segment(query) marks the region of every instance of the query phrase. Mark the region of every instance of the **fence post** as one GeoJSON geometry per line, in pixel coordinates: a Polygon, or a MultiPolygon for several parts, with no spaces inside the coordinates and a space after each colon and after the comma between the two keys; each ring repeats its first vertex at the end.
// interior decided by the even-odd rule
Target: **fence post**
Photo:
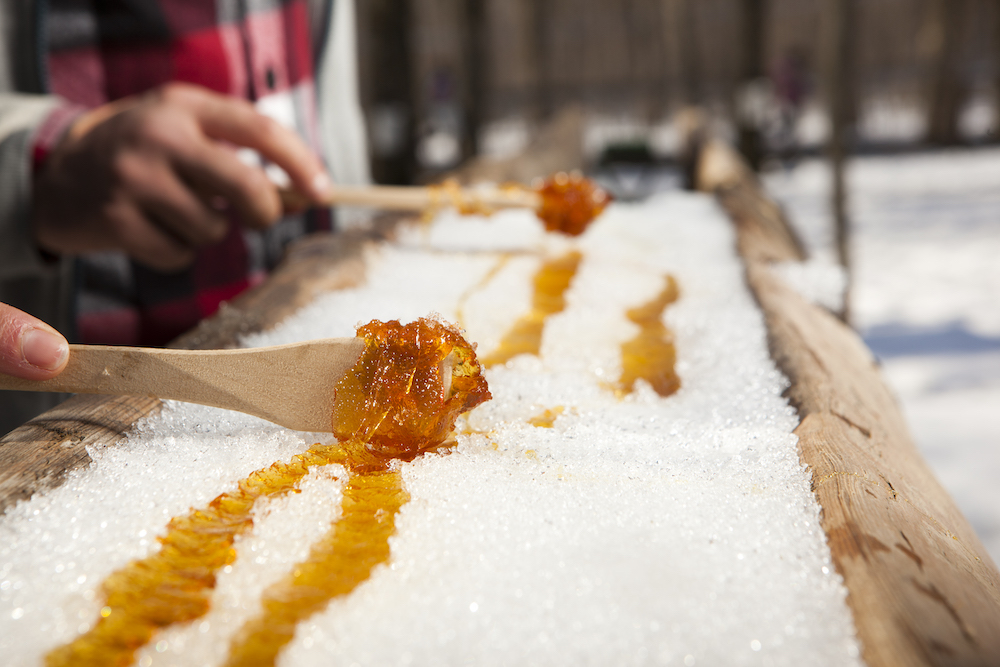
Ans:
{"type": "Polygon", "coordinates": [[[842,309],[839,315],[846,324],[850,322],[850,297],[852,281],[852,261],[850,245],[850,223],[848,211],[848,197],[845,173],[847,153],[848,128],[853,116],[852,83],[852,71],[854,19],[854,0],[824,0],[823,33],[821,42],[826,102],[831,126],[827,149],[832,173],[832,191],[831,202],[835,228],[835,240],[838,259],[847,276],[842,309]]]}

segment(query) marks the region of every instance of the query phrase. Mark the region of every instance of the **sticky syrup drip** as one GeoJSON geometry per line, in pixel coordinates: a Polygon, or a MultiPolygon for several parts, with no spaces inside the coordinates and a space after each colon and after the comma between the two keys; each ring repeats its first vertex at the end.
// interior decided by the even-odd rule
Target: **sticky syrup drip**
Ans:
{"type": "Polygon", "coordinates": [[[600,215],[611,200],[610,195],[591,180],[577,174],[568,174],[561,172],[541,182],[535,189],[541,197],[541,204],[536,213],[548,231],[554,231],[573,236],[581,235],[596,217],[600,215]]]}
{"type": "Polygon", "coordinates": [[[626,312],[628,319],[640,327],[639,333],[632,339],[622,344],[621,349],[623,371],[618,384],[618,391],[623,394],[632,392],[636,381],[640,379],[646,380],[660,396],[667,396],[679,390],[680,380],[675,370],[676,352],[672,335],[662,322],[662,316],[667,306],[679,299],[679,289],[673,276],[666,276],[663,290],[649,302],[626,312]]]}
{"type": "Polygon", "coordinates": [[[408,325],[374,321],[357,330],[367,343],[359,362],[339,381],[332,415],[334,432],[344,442],[332,445],[317,444],[287,464],[280,462],[251,474],[234,491],[220,495],[206,507],[170,521],[158,554],[132,563],[110,576],[103,584],[106,601],[102,616],[90,631],[45,657],[48,666],[132,664],[136,650],[150,641],[158,629],[195,619],[207,612],[218,569],[235,560],[234,540],[252,527],[251,510],[258,499],[290,493],[314,465],[341,464],[348,470],[342,515],[325,538],[313,546],[309,557],[286,579],[264,593],[262,616],[249,622],[235,637],[229,664],[271,665],[294,631],[295,624],[324,608],[331,598],[348,593],[368,577],[375,566],[389,558],[388,538],[393,532],[396,513],[408,498],[393,462],[397,459],[410,460],[422,452],[445,444],[459,415],[491,397],[473,348],[454,329],[434,320],[423,319],[408,325]]]}
{"type": "Polygon", "coordinates": [[[394,460],[411,460],[425,450],[445,444],[460,414],[491,398],[473,349],[457,331],[432,320],[420,320],[412,325],[375,321],[357,330],[367,343],[359,362],[337,383],[333,414],[334,435],[344,439],[350,477],[344,492],[343,516],[288,578],[267,590],[263,597],[263,613],[246,624],[234,639],[227,664],[231,667],[272,665],[282,647],[293,638],[297,623],[324,609],[332,598],[345,595],[370,576],[372,569],[390,558],[388,539],[393,534],[396,512],[408,500],[399,471],[391,466],[394,460]]]}
{"type": "Polygon", "coordinates": [[[483,363],[487,368],[504,363],[521,354],[530,354],[535,355],[539,353],[544,326],[548,317],[565,309],[565,293],[577,272],[582,256],[579,252],[573,251],[561,257],[547,261],[535,275],[532,309],[518,320],[503,337],[497,350],[484,358],[483,363]]]}
{"type": "Polygon", "coordinates": [[[532,426],[540,428],[553,428],[555,422],[562,414],[565,410],[563,406],[557,406],[553,408],[544,410],[543,412],[529,419],[528,422],[532,426]]]}
{"type": "Polygon", "coordinates": [[[451,206],[461,215],[480,215],[489,216],[497,211],[480,197],[463,189],[457,179],[449,178],[438,184],[428,186],[430,202],[424,213],[425,219],[430,219],[444,207],[451,206]]]}

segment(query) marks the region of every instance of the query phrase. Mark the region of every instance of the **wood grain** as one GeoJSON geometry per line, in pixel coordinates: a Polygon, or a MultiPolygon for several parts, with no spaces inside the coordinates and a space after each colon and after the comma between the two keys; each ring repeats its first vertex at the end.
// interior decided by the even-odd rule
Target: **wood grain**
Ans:
{"type": "Polygon", "coordinates": [[[739,250],[746,262],[748,283],[766,318],[772,357],[791,382],[787,395],[801,417],[798,434],[801,459],[811,472],[813,489],[822,508],[822,523],[837,570],[844,578],[865,661],[870,667],[938,665],[1000,665],[1000,575],[977,536],[915,448],[896,401],[880,377],[877,364],[858,336],[829,312],[804,300],[771,270],[770,262],[802,257],[802,248],[787,230],[787,223],[729,147],[711,141],[704,149],[699,170],[699,188],[716,194],[737,225],[739,250]]]}
{"type": "MultiPolygon", "coordinates": [[[[146,397],[117,397],[80,395],[41,415],[0,439],[0,514],[18,501],[29,498],[32,494],[59,486],[68,472],[91,463],[87,448],[101,449],[119,442],[137,421],[158,411],[163,404],[157,399],[146,397]]],[[[170,347],[188,349],[219,349],[235,347],[241,337],[271,328],[323,292],[350,287],[361,283],[364,277],[363,248],[377,239],[379,234],[356,233],[320,234],[302,239],[291,246],[283,262],[264,283],[223,305],[218,313],[172,343],[170,347]]],[[[401,218],[388,216],[378,225],[381,233],[388,233],[401,218]]]]}
{"type": "Polygon", "coordinates": [[[92,462],[86,448],[102,448],[121,440],[140,418],[156,413],[163,404],[157,399],[145,397],[80,396],[71,398],[7,434],[0,442],[0,514],[20,500],[25,500],[38,491],[54,488],[62,484],[67,473],[92,462]]]}

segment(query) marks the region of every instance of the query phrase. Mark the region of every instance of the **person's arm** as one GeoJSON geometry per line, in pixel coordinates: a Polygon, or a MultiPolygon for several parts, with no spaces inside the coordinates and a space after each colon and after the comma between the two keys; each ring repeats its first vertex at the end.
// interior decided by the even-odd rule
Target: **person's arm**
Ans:
{"type": "Polygon", "coordinates": [[[30,380],[47,380],[59,374],[65,367],[68,359],[69,351],[66,339],[49,325],[9,305],[0,303],[0,373],[30,380]]]}
{"type": "Polygon", "coordinates": [[[276,221],[282,212],[278,190],[261,168],[245,164],[238,157],[234,147],[249,147],[287,172],[293,186],[319,204],[330,185],[321,163],[296,134],[257,112],[249,102],[185,84],[169,84],[143,96],[122,100],[93,110],[79,118],[36,175],[33,190],[32,230],[39,247],[57,256],[104,250],[119,250],[156,269],[167,271],[181,268],[193,260],[195,248],[219,241],[228,229],[223,209],[234,208],[245,226],[263,229],[276,221]]]}

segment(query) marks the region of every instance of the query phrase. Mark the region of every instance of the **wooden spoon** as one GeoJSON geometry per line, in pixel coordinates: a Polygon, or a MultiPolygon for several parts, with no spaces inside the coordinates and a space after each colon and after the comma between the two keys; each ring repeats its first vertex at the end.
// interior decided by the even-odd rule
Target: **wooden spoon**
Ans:
{"type": "Polygon", "coordinates": [[[316,432],[330,432],[335,384],[358,360],[366,344],[362,338],[333,338],[270,347],[205,351],[113,346],[70,345],[69,363],[59,376],[45,381],[32,381],[0,375],[0,389],[147,396],[184,401],[229,409],[257,416],[291,429],[316,432]]]}
{"type": "MultiPolygon", "coordinates": [[[[541,197],[534,191],[518,188],[473,189],[456,187],[452,190],[438,186],[429,187],[411,186],[332,186],[326,205],[352,205],[395,210],[421,211],[438,207],[460,204],[474,208],[496,209],[505,208],[525,208],[538,209],[541,204],[541,197]]],[[[311,201],[298,191],[289,189],[279,189],[284,207],[291,209],[305,208],[312,205],[311,201]]]]}
{"type": "MultiPolygon", "coordinates": [[[[580,175],[560,172],[544,180],[532,190],[517,186],[490,188],[461,188],[457,182],[447,180],[444,184],[423,187],[413,186],[333,186],[323,204],[329,205],[357,205],[387,209],[434,212],[442,207],[451,206],[463,214],[478,213],[489,214],[498,209],[509,208],[530,208],[543,223],[546,231],[575,236],[582,234],[613,198],[593,181],[580,175]]],[[[288,211],[307,208],[312,204],[301,192],[289,189],[279,189],[283,205],[288,211]]]]}

